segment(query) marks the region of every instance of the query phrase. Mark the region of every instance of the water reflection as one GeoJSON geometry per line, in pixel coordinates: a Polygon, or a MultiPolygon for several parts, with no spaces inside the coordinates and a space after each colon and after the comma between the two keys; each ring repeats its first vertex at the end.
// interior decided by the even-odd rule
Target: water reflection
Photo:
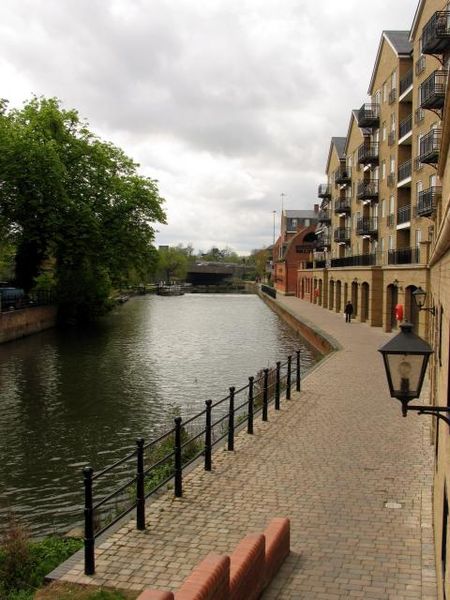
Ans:
{"type": "Polygon", "coordinates": [[[254,295],[186,295],[170,298],[151,296],[136,298],[119,308],[99,323],[87,330],[53,330],[0,346],[0,516],[12,509],[24,517],[36,534],[66,530],[80,514],[81,490],[80,468],[90,462],[97,470],[123,455],[140,435],[148,439],[167,426],[175,408],[185,417],[203,409],[206,398],[218,399],[226,395],[230,385],[245,385],[247,377],[285,357],[302,346],[302,368],[307,368],[315,358],[310,348],[254,295]]]}

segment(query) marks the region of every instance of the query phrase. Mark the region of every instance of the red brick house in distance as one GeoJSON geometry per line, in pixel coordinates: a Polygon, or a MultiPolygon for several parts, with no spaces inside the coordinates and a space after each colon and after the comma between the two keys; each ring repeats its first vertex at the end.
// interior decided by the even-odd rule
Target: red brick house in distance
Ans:
{"type": "Polygon", "coordinates": [[[283,210],[281,218],[281,232],[279,237],[276,241],[273,250],[273,267],[272,280],[277,292],[286,295],[297,295],[297,270],[302,262],[308,262],[316,243],[316,236],[315,232],[318,220],[318,205],[314,205],[314,210],[283,210]]]}

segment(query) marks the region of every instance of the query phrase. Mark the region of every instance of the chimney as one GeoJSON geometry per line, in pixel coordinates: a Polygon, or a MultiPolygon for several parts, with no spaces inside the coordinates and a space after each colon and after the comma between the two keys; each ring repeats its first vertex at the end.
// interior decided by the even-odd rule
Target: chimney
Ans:
{"type": "Polygon", "coordinates": [[[314,204],[314,213],[316,213],[316,215],[319,211],[319,204],[314,204]]]}

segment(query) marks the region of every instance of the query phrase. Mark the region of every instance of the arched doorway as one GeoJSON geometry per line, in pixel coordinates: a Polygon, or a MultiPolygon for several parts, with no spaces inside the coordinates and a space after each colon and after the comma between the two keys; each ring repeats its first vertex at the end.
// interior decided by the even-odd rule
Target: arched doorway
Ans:
{"type": "Polygon", "coordinates": [[[319,296],[318,301],[319,299],[319,305],[322,306],[323,302],[322,303],[323,285],[322,279],[319,279],[319,296]]]}
{"type": "Polygon", "coordinates": [[[361,288],[361,313],[360,318],[361,322],[366,322],[369,317],[369,285],[367,282],[363,282],[361,288]]]}
{"type": "Polygon", "coordinates": [[[398,290],[397,286],[391,284],[387,286],[386,297],[386,331],[391,331],[398,328],[398,323],[395,317],[395,308],[398,303],[398,290]]]}
{"type": "Polygon", "coordinates": [[[338,312],[338,314],[341,310],[341,282],[339,279],[336,283],[336,312],[338,312]]]}
{"type": "Polygon", "coordinates": [[[317,296],[317,291],[316,293],[317,287],[317,280],[318,279],[314,278],[312,296],[312,301],[315,305],[316,304],[318,303],[317,296]]]}
{"type": "Polygon", "coordinates": [[[354,317],[358,316],[358,283],[354,281],[353,280],[351,287],[351,300],[353,307],[353,315],[354,317]]]}
{"type": "Polygon", "coordinates": [[[405,294],[405,320],[413,324],[413,330],[416,334],[418,333],[419,315],[419,311],[416,303],[412,294],[418,288],[414,285],[409,285],[411,286],[406,287],[405,294]]]}
{"type": "Polygon", "coordinates": [[[344,284],[344,306],[345,306],[348,300],[348,284],[346,281],[344,284]]]}
{"type": "Polygon", "coordinates": [[[333,311],[334,303],[335,283],[333,279],[332,280],[330,281],[329,290],[329,304],[328,308],[333,311]]]}

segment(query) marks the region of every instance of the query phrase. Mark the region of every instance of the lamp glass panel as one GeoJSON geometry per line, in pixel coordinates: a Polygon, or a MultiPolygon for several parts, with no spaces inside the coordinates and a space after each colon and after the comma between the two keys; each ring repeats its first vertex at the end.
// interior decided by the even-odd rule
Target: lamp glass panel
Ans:
{"type": "Polygon", "coordinates": [[[389,366],[394,393],[399,395],[403,394],[407,395],[415,392],[419,389],[420,381],[419,381],[422,370],[422,366],[425,359],[424,355],[400,354],[390,354],[387,358],[389,366]]]}

